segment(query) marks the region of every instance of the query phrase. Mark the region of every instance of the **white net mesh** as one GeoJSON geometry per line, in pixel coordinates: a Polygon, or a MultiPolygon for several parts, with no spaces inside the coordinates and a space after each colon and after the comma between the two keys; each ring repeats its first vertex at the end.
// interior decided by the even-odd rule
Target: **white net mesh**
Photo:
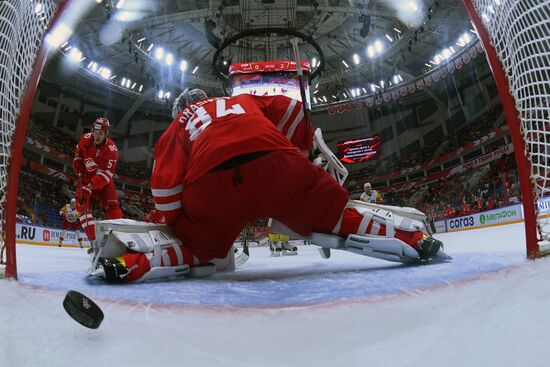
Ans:
{"type": "MultiPolygon", "coordinates": [[[[526,153],[532,165],[531,178],[535,199],[539,201],[550,194],[550,0],[523,0],[519,1],[501,0],[473,0],[472,2],[487,31],[508,78],[511,93],[515,100],[521,123],[521,133],[526,145],[526,153]]],[[[546,210],[540,210],[539,206],[535,205],[538,216],[539,232],[542,238],[547,240],[550,233],[549,218],[544,215],[546,210]]]]}
{"type": "Polygon", "coordinates": [[[54,1],[48,0],[33,1],[29,0],[1,0],[0,5],[0,245],[4,256],[5,214],[5,208],[7,200],[7,192],[8,166],[10,159],[12,137],[15,130],[16,122],[20,112],[21,102],[44,34],[48,25],[56,12],[57,6],[54,1]]]}

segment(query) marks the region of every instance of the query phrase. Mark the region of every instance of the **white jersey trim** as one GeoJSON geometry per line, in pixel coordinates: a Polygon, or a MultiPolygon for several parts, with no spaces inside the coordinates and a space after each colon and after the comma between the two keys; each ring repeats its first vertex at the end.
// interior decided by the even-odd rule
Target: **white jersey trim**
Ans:
{"type": "Polygon", "coordinates": [[[298,100],[292,99],[287,110],[279,122],[277,126],[277,129],[282,132],[282,130],[284,126],[292,114],[298,100]]]}
{"type": "Polygon", "coordinates": [[[158,197],[168,197],[177,194],[181,193],[183,190],[183,185],[179,185],[174,187],[165,189],[151,189],[153,196],[158,197]]]}
{"type": "Polygon", "coordinates": [[[165,204],[155,204],[155,208],[158,210],[163,211],[169,211],[178,209],[182,207],[181,202],[180,200],[165,204]]]}
{"type": "Polygon", "coordinates": [[[301,109],[299,113],[296,117],[288,131],[286,135],[286,137],[291,141],[295,131],[295,130],[298,125],[303,118],[304,116],[303,110],[301,109]]]}

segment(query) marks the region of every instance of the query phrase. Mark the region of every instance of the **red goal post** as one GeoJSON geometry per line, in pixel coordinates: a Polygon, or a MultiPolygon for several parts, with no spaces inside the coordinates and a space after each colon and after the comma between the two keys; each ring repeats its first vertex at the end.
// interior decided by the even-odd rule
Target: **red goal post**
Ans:
{"type": "Polygon", "coordinates": [[[44,41],[44,37],[63,10],[67,1],[41,0],[1,0],[0,5],[0,196],[0,273],[8,277],[17,278],[15,243],[16,239],[16,217],[19,174],[28,121],[37,85],[48,54],[48,48],[44,41]]]}
{"type": "Polygon", "coordinates": [[[497,0],[463,0],[465,6],[484,46],[496,83],[510,131],[520,178],[520,185],[524,210],[527,251],[528,258],[535,258],[548,254],[550,223],[547,214],[540,213],[537,202],[550,195],[550,0],[523,0],[519,1],[497,0]]]}

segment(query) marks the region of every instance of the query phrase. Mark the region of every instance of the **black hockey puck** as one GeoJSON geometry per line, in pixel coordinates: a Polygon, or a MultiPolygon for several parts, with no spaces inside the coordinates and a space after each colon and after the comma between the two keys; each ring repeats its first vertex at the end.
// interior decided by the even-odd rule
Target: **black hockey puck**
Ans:
{"type": "Polygon", "coordinates": [[[66,312],[77,322],[86,327],[93,329],[97,329],[103,321],[104,315],[99,306],[89,298],[76,291],[72,290],[67,293],[63,302],[63,306],[66,312]]]}

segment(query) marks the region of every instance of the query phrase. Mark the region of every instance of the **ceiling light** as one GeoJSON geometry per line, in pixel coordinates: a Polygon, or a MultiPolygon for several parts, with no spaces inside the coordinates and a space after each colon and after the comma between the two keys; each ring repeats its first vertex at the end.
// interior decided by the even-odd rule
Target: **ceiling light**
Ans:
{"type": "Polygon", "coordinates": [[[182,72],[183,72],[187,69],[188,65],[187,61],[186,60],[182,60],[180,63],[179,67],[182,72]]]}
{"type": "Polygon", "coordinates": [[[154,46],[154,43],[151,43],[147,49],[147,53],[148,51],[149,53],[154,46]]]}
{"type": "Polygon", "coordinates": [[[192,72],[192,74],[196,74],[195,73],[198,69],[198,65],[197,67],[196,65],[192,72]]]}
{"type": "Polygon", "coordinates": [[[155,57],[157,60],[161,60],[163,57],[164,53],[164,49],[161,47],[157,47],[155,51],[155,57]]]}
{"type": "Polygon", "coordinates": [[[378,51],[378,53],[382,52],[383,48],[383,44],[380,40],[376,40],[378,41],[375,41],[374,47],[377,53],[378,51]]]}
{"type": "Polygon", "coordinates": [[[405,9],[409,11],[414,12],[418,11],[418,4],[414,1],[410,0],[412,1],[407,1],[404,5],[405,9]]]}
{"type": "Polygon", "coordinates": [[[386,38],[391,42],[393,42],[393,40],[391,36],[387,34],[385,34],[386,38]]]}
{"type": "Polygon", "coordinates": [[[358,54],[354,54],[353,56],[353,60],[356,65],[358,65],[360,63],[360,59],[358,54]]]}
{"type": "Polygon", "coordinates": [[[349,66],[345,61],[346,60],[342,60],[342,62],[346,67],[350,67],[349,66]]]}
{"type": "Polygon", "coordinates": [[[367,49],[367,53],[369,57],[373,58],[375,55],[375,51],[373,47],[372,46],[368,46],[367,49]]]}
{"type": "Polygon", "coordinates": [[[53,47],[58,47],[69,39],[73,32],[65,23],[61,22],[50,31],[47,35],[45,39],[46,43],[53,47]]]}
{"type": "Polygon", "coordinates": [[[165,63],[168,65],[172,65],[173,61],[173,55],[170,53],[168,53],[165,58],[165,63]]]}
{"type": "Polygon", "coordinates": [[[106,80],[110,78],[111,74],[111,70],[109,68],[103,67],[99,73],[102,78],[106,80]]]}
{"type": "Polygon", "coordinates": [[[68,56],[70,60],[76,62],[80,62],[80,61],[82,57],[82,52],[81,52],[76,48],[72,48],[69,53],[68,56]]]}

